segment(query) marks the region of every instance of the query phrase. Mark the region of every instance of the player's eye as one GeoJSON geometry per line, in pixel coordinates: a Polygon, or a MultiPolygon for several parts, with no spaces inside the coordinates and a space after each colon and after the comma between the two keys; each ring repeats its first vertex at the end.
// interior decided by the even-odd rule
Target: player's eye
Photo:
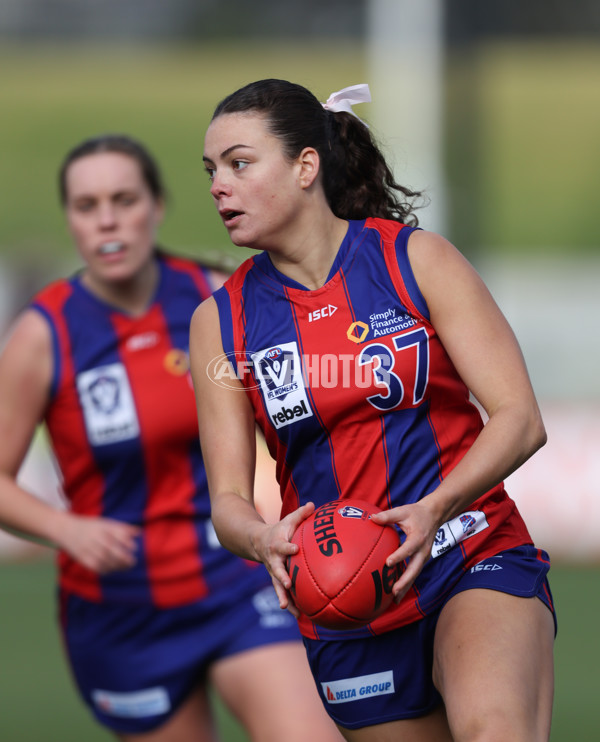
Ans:
{"type": "Polygon", "coordinates": [[[134,194],[125,193],[118,195],[117,201],[119,205],[126,206],[130,206],[136,203],[137,198],[134,194]]]}
{"type": "Polygon", "coordinates": [[[234,160],[232,164],[234,171],[240,171],[244,169],[249,163],[247,161],[239,160],[234,160]]]}
{"type": "Polygon", "coordinates": [[[214,180],[216,170],[213,168],[206,166],[205,169],[211,182],[214,180]]]}
{"type": "Polygon", "coordinates": [[[92,211],[95,205],[94,201],[88,200],[78,201],[74,202],[72,208],[76,211],[80,212],[85,213],[92,211]]]}

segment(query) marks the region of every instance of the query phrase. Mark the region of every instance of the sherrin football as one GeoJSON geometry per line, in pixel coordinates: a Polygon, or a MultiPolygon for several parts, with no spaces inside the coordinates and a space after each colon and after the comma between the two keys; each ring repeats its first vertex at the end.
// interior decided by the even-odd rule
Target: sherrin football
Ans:
{"type": "Polygon", "coordinates": [[[381,511],[377,506],[357,499],[343,499],[329,502],[316,509],[311,516],[302,522],[293,535],[292,542],[299,546],[299,552],[288,559],[287,566],[292,583],[290,591],[298,610],[318,625],[336,630],[347,630],[368,624],[387,609],[393,600],[391,591],[400,574],[399,566],[387,567],[384,560],[400,546],[399,532],[391,525],[380,526],[371,520],[370,514],[381,511]]]}

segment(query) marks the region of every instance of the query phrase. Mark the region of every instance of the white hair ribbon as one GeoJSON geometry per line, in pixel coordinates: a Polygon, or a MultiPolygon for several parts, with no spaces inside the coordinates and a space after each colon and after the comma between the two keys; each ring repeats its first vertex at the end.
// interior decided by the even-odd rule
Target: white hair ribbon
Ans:
{"type": "MultiPolygon", "coordinates": [[[[352,105],[365,102],[371,102],[371,97],[368,84],[358,84],[353,86],[347,87],[331,94],[325,103],[322,103],[324,109],[333,112],[338,112],[343,111],[351,114],[358,118],[352,109],[352,105]]],[[[365,122],[359,119],[365,126],[369,126],[365,122]]]]}

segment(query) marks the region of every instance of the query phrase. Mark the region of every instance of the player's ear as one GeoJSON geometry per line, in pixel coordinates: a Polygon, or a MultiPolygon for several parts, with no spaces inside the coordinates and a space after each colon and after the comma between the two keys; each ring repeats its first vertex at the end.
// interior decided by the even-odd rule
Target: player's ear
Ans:
{"type": "Polygon", "coordinates": [[[153,217],[154,223],[157,228],[160,225],[164,219],[166,208],[165,202],[163,198],[155,198],[155,205],[153,217]]]}
{"type": "Polygon", "coordinates": [[[320,160],[318,152],[313,147],[307,147],[302,150],[297,160],[299,167],[299,180],[302,188],[308,188],[313,184],[317,177],[320,167],[320,160]]]}

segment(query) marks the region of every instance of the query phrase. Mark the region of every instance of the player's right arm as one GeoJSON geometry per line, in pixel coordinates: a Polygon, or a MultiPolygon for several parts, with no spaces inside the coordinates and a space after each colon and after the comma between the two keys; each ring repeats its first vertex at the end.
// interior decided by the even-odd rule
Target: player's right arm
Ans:
{"type": "Polygon", "coordinates": [[[211,503],[211,517],[217,534],[222,545],[239,556],[264,563],[271,574],[281,607],[295,611],[289,602],[287,590],[292,584],[284,565],[287,557],[299,549],[290,541],[296,528],[315,508],[311,503],[289,514],[277,524],[267,524],[255,508],[253,491],[255,474],[256,454],[255,420],[253,410],[241,383],[236,379],[232,368],[226,384],[218,383],[211,373],[212,362],[224,355],[217,304],[212,296],[196,309],[190,325],[190,364],[196,399],[202,452],[207,474],[211,503]]]}
{"type": "Polygon", "coordinates": [[[53,369],[53,357],[51,333],[47,322],[36,310],[27,310],[17,320],[0,356],[0,527],[19,536],[63,548],[83,565],[100,573],[130,566],[134,560],[134,541],[137,529],[129,525],[101,518],[85,518],[54,507],[22,488],[17,480],[18,473],[48,403],[53,369]]]}

